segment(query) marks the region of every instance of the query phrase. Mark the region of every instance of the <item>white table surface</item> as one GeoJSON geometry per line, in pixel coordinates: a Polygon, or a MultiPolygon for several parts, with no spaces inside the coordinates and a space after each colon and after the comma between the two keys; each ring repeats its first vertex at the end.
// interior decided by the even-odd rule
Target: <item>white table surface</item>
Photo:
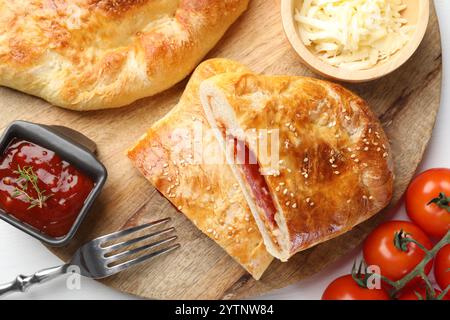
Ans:
{"type": "MultiPolygon", "coordinates": [[[[0,283],[10,281],[18,274],[31,274],[40,269],[60,264],[61,260],[54,256],[38,241],[26,235],[0,220],[0,283]]],[[[431,142],[419,170],[423,170],[432,167],[450,167],[450,156],[447,145],[450,134],[450,16],[450,0],[434,0],[439,18],[441,32],[443,56],[443,80],[441,106],[431,142]]],[[[66,278],[62,278],[35,288],[24,294],[16,294],[6,297],[10,299],[133,299],[134,297],[118,292],[92,280],[86,279],[81,279],[81,288],[77,290],[70,290],[66,288],[66,278]]],[[[320,299],[322,293],[325,288],[333,279],[350,271],[353,261],[359,257],[361,249],[357,249],[343,257],[336,263],[323,271],[306,280],[277,291],[263,297],[265,299],[320,299]]],[[[397,212],[393,212],[390,218],[407,219],[402,206],[397,212]]]]}

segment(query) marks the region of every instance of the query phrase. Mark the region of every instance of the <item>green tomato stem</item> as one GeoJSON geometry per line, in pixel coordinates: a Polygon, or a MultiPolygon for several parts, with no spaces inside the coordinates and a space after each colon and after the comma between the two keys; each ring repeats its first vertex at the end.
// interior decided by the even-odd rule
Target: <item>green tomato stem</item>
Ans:
{"type": "Polygon", "coordinates": [[[398,281],[389,281],[389,284],[394,287],[390,295],[396,297],[400,290],[404,288],[410,281],[418,276],[423,278],[427,286],[429,286],[432,290],[432,286],[424,271],[427,264],[432,260],[439,250],[450,242],[450,231],[447,231],[446,235],[430,250],[427,249],[422,245],[417,242],[413,239],[409,239],[407,240],[414,243],[424,251],[425,255],[424,259],[418,264],[416,266],[413,270],[398,281]]]}
{"type": "Polygon", "coordinates": [[[447,294],[450,290],[450,285],[448,285],[445,290],[443,290],[441,294],[438,296],[438,300],[442,300],[447,294]]]}

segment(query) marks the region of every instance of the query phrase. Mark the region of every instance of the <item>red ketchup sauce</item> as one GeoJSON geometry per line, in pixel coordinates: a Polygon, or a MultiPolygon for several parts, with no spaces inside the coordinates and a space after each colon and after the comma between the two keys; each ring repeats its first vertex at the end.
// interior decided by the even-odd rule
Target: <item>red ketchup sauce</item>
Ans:
{"type": "Polygon", "coordinates": [[[60,237],[66,235],[70,230],[94,185],[93,181],[67,162],[63,160],[54,152],[28,141],[15,139],[11,143],[0,158],[0,208],[9,214],[26,223],[53,237],[60,237]]]}
{"type": "Polygon", "coordinates": [[[276,226],[275,218],[274,217],[277,211],[272,198],[270,194],[268,185],[264,177],[260,172],[260,167],[254,155],[246,144],[235,139],[234,143],[235,147],[235,158],[240,166],[245,179],[249,185],[256,203],[265,213],[267,221],[274,227],[276,226]],[[241,151],[243,147],[245,151],[241,151]],[[257,163],[250,163],[255,162],[257,163]]]}

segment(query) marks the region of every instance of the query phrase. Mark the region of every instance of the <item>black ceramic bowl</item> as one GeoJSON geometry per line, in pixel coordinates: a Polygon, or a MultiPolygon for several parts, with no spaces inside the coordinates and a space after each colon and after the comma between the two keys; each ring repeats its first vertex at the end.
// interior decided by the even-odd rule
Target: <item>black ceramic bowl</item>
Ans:
{"type": "Polygon", "coordinates": [[[104,185],[107,178],[107,173],[106,169],[97,159],[94,154],[96,144],[78,132],[65,127],[41,125],[23,121],[15,121],[9,125],[0,139],[0,154],[2,154],[14,138],[23,139],[34,143],[57,153],[60,157],[74,166],[92,179],[95,185],[86,199],[75,221],[70,230],[65,236],[57,238],[51,237],[43,233],[37,229],[19,220],[0,209],[0,218],[30,235],[51,246],[64,246],[72,239],[83,220],[86,216],[95,200],[100,193],[104,185]]]}

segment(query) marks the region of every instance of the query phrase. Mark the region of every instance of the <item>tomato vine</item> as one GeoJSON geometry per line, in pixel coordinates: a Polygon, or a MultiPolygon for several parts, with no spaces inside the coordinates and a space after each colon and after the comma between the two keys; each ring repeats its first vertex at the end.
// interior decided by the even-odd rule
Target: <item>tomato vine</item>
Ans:
{"type": "Polygon", "coordinates": [[[434,294],[435,291],[425,271],[426,266],[436,255],[438,251],[446,245],[450,243],[450,230],[432,249],[428,249],[413,238],[410,234],[406,233],[402,230],[394,233],[393,241],[397,249],[406,252],[408,249],[408,244],[413,243],[423,251],[425,255],[421,262],[416,265],[410,272],[400,279],[396,281],[393,281],[383,275],[375,273],[368,273],[366,267],[364,273],[362,266],[366,264],[362,260],[357,269],[355,262],[352,268],[352,276],[356,283],[361,287],[368,288],[367,282],[370,277],[377,276],[381,278],[381,280],[390,285],[392,288],[389,293],[392,298],[396,298],[400,291],[405,288],[407,284],[411,282],[414,278],[419,277],[423,280],[425,285],[426,285],[427,297],[439,300],[443,299],[450,290],[450,285],[445,288],[442,292],[436,296],[434,294]]]}

